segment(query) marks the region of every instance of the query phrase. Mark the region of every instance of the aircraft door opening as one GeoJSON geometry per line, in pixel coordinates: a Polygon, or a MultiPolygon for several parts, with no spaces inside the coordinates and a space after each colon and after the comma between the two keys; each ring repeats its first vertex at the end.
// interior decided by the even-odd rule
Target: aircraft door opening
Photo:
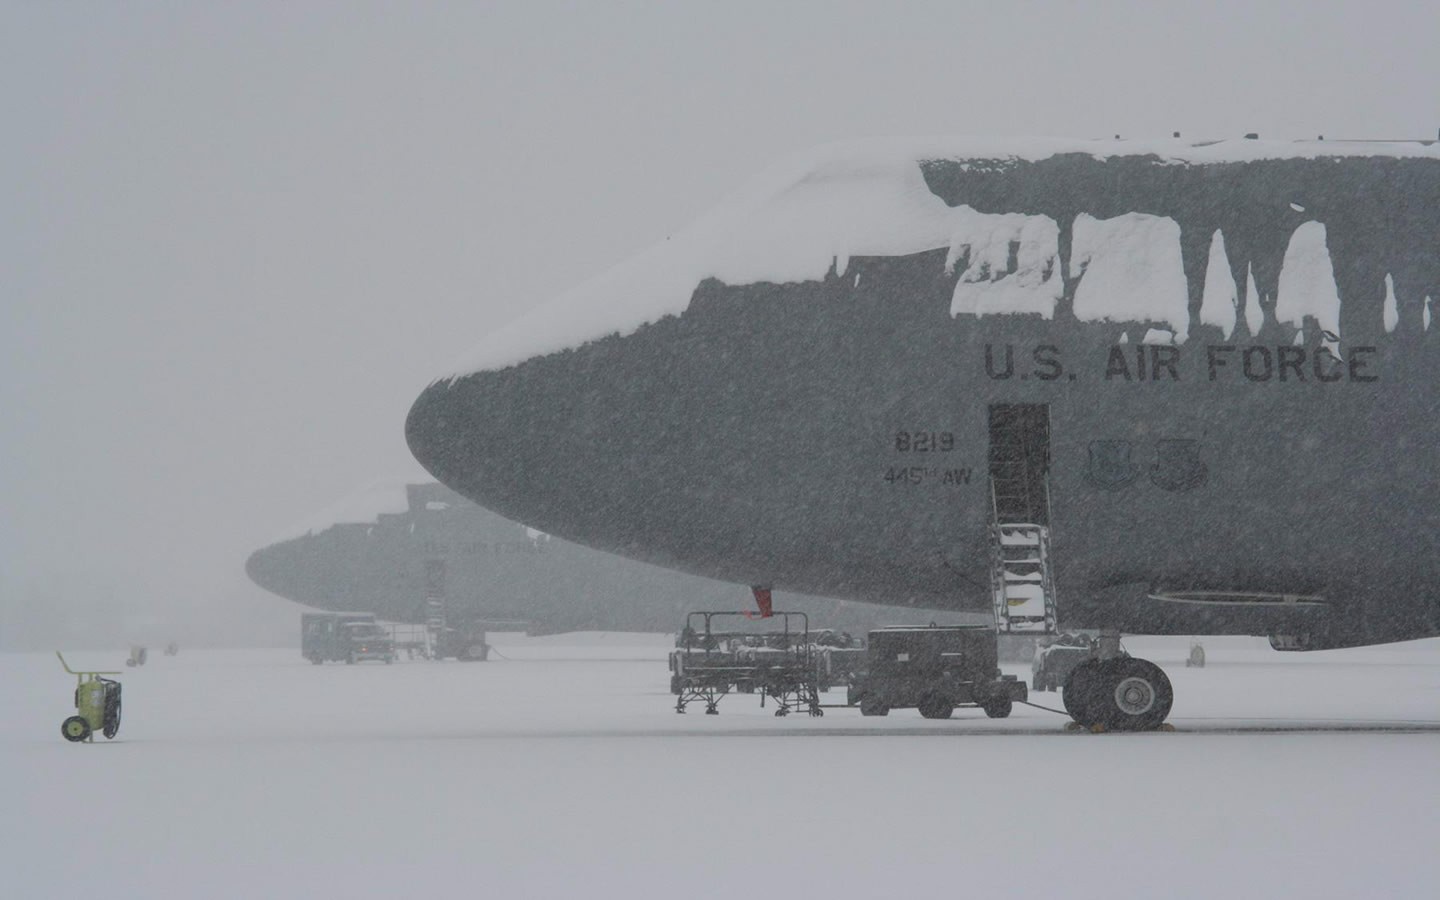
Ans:
{"type": "Polygon", "coordinates": [[[1022,523],[1049,526],[1048,475],[1050,459],[1049,404],[992,404],[989,408],[989,442],[988,461],[994,501],[994,512],[997,523],[1022,523]]]}
{"type": "Polygon", "coordinates": [[[1058,614],[1051,559],[1049,534],[1050,508],[1048,493],[1049,443],[1049,406],[1041,404],[997,404],[989,406],[989,444],[988,457],[993,516],[990,529],[991,577],[996,627],[999,632],[1056,633],[1058,614]]]}

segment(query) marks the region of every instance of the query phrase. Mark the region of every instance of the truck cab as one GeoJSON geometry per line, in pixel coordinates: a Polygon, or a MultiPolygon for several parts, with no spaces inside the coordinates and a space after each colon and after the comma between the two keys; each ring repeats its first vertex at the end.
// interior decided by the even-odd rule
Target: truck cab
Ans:
{"type": "Polygon", "coordinates": [[[369,613],[303,613],[302,618],[302,655],[316,665],[329,661],[341,661],[352,664],[364,660],[380,660],[390,664],[395,658],[395,643],[390,631],[376,621],[375,616],[369,613]]]}

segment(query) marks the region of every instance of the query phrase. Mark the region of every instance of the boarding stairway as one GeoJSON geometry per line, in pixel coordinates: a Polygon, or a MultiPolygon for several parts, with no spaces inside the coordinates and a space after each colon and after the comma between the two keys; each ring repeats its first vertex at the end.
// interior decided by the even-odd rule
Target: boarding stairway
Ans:
{"type": "Polygon", "coordinates": [[[991,406],[989,462],[992,506],[990,527],[991,583],[997,632],[1003,633],[1055,634],[1058,616],[1050,547],[1050,509],[1048,487],[1048,407],[1033,405],[999,405],[991,406]]]}

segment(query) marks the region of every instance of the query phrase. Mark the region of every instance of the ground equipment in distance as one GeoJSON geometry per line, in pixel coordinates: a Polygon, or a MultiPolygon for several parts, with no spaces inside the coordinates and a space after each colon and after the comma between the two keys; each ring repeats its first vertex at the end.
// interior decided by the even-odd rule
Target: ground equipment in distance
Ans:
{"type": "Polygon", "coordinates": [[[342,661],[351,664],[364,660],[380,660],[388,664],[395,660],[395,642],[393,636],[376,621],[374,615],[369,613],[302,613],[302,655],[316,665],[329,661],[342,661]]]}

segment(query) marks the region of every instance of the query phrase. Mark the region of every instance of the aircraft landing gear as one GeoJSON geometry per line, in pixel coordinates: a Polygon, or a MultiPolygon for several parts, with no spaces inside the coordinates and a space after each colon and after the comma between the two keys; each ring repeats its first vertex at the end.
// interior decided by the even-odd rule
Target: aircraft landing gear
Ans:
{"type": "Polygon", "coordinates": [[[1066,710],[1078,724],[1090,731],[1139,731],[1159,729],[1173,706],[1173,689],[1164,671],[1150,661],[1131,657],[1115,657],[1107,659],[1090,659],[1076,667],[1065,682],[1062,699],[1066,710]]]}

